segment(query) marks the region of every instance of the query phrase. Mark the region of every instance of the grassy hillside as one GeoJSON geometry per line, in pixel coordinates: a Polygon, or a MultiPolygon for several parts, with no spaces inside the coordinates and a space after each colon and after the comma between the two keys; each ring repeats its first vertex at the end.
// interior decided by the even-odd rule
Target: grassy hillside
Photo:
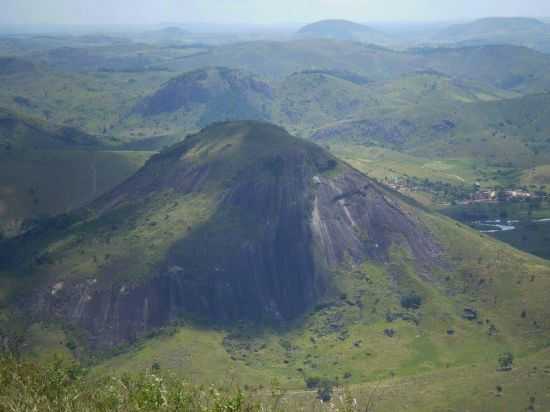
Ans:
{"type": "MultiPolygon", "coordinates": [[[[20,73],[12,75],[5,79],[0,97],[0,106],[11,108],[32,117],[38,117],[52,123],[78,128],[92,134],[101,136],[106,143],[115,144],[127,136],[131,138],[144,138],[154,134],[142,131],[143,135],[137,135],[130,129],[122,132],[115,130],[116,126],[131,110],[139,98],[143,97],[157,88],[174,74],[159,72],[129,73],[108,73],[104,72],[86,73],[65,73],[46,69],[42,69],[32,74],[20,73]]],[[[166,134],[170,131],[162,130],[159,134],[166,134]]]]}
{"type": "Polygon", "coordinates": [[[322,141],[345,141],[389,147],[422,157],[461,159],[475,159],[481,163],[479,167],[489,166],[524,169],[548,163],[546,102],[549,97],[548,93],[511,99],[472,103],[450,102],[439,99],[440,105],[435,104],[435,100],[426,99],[427,103],[409,106],[379,114],[370,114],[361,119],[337,123],[316,131],[312,138],[322,141]]]}
{"type": "Polygon", "coordinates": [[[87,134],[75,128],[55,126],[39,119],[28,117],[12,111],[0,108],[0,147],[5,152],[33,149],[49,149],[72,148],[95,147],[99,146],[99,140],[95,137],[87,134]]]}
{"type": "Polygon", "coordinates": [[[152,153],[146,152],[133,152],[90,150],[28,150],[21,152],[0,153],[0,232],[6,235],[16,234],[23,228],[31,226],[33,221],[68,212],[80,207],[104,193],[123,181],[138,170],[152,153]]]}
{"type": "Polygon", "coordinates": [[[36,118],[30,117],[0,108],[0,234],[5,235],[15,235],[22,229],[30,227],[33,221],[76,209],[120,183],[136,171],[151,154],[146,152],[136,152],[110,151],[98,138],[71,127],[58,126],[36,118]]]}
{"type": "Polygon", "coordinates": [[[522,174],[521,179],[521,183],[527,185],[533,185],[546,186],[550,185],[550,165],[544,165],[542,166],[535,167],[527,170],[522,174]]]}
{"type": "Polygon", "coordinates": [[[382,266],[370,263],[347,268],[339,274],[342,295],[331,302],[327,302],[287,330],[267,330],[251,331],[248,327],[226,330],[210,331],[190,325],[181,327],[139,345],[128,353],[117,356],[102,366],[100,370],[132,370],[146,368],[153,359],[168,370],[184,374],[190,371],[194,380],[208,381],[210,371],[222,368],[232,370],[236,381],[268,384],[275,377],[286,386],[299,387],[307,376],[320,376],[351,383],[421,374],[426,375],[437,371],[480,363],[496,370],[498,354],[511,350],[520,359],[545,347],[548,342],[548,326],[544,318],[544,302],[548,297],[543,285],[549,281],[548,264],[440,217],[425,215],[426,222],[448,245],[447,253],[455,268],[429,275],[432,281],[427,283],[411,268],[407,275],[396,280],[390,273],[408,262],[398,251],[389,263],[382,266]],[[403,310],[391,284],[392,280],[398,282],[400,290],[415,290],[424,300],[419,310],[403,310]],[[481,314],[477,320],[469,321],[462,318],[464,307],[473,307],[481,314]],[[390,338],[383,332],[391,328],[395,334],[390,338]],[[206,346],[211,348],[203,354],[202,349],[206,346]]]}
{"type": "Polygon", "coordinates": [[[352,79],[346,78],[346,72],[342,73],[327,71],[307,71],[293,74],[287,77],[275,90],[275,101],[272,106],[271,118],[281,124],[288,125],[289,129],[307,136],[317,125],[329,123],[343,119],[361,115],[376,105],[377,101],[366,85],[369,81],[365,78],[352,79]]]}

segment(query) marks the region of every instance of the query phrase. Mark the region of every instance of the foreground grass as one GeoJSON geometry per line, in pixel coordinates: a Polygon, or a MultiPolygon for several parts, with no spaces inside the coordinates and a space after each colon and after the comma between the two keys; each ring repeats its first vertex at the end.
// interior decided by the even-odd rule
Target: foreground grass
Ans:
{"type": "Polygon", "coordinates": [[[165,373],[154,367],[142,373],[98,378],[73,363],[56,360],[45,362],[20,361],[11,357],[0,358],[0,412],[24,411],[97,412],[171,411],[208,412],[281,412],[285,411],[322,412],[328,411],[351,412],[409,411],[413,412],[448,411],[546,411],[550,405],[550,366],[548,349],[538,353],[514,363],[513,369],[505,372],[496,369],[494,364],[478,364],[401,378],[392,378],[374,382],[335,388],[331,391],[332,399],[322,402],[316,390],[284,391],[274,382],[269,389],[253,390],[232,385],[198,385],[165,373]]]}
{"type": "Polygon", "coordinates": [[[60,360],[40,364],[29,361],[19,361],[11,357],[5,357],[0,360],[0,412],[24,411],[93,412],[119,411],[123,412],[144,411],[257,412],[280,412],[292,410],[315,411],[367,411],[368,407],[360,408],[356,401],[343,393],[332,402],[323,403],[317,400],[307,400],[299,405],[292,405],[276,387],[270,393],[246,392],[235,386],[220,387],[190,384],[183,380],[168,376],[164,376],[158,371],[150,370],[144,373],[119,377],[109,377],[91,380],[87,376],[86,371],[75,364],[64,362],[60,360]]]}

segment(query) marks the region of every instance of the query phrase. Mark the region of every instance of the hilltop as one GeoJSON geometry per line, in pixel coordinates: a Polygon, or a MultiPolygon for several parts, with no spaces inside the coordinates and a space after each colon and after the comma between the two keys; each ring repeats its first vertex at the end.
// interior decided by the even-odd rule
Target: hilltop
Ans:
{"type": "Polygon", "coordinates": [[[297,36],[307,38],[326,38],[340,40],[349,40],[362,41],[377,44],[384,44],[388,42],[389,37],[383,33],[367,26],[346,20],[324,20],[304,26],[297,32],[297,36]]]}

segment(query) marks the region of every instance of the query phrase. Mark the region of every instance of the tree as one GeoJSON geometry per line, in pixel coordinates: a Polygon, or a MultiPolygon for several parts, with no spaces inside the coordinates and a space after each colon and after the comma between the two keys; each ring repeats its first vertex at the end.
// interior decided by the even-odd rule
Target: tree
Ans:
{"type": "Polygon", "coordinates": [[[499,370],[502,371],[508,371],[512,369],[513,362],[514,358],[513,354],[509,352],[508,352],[501,354],[498,360],[499,366],[499,370]]]}
{"type": "Polygon", "coordinates": [[[334,382],[328,379],[323,379],[321,382],[317,392],[317,397],[324,402],[327,402],[331,400],[333,391],[334,382]]]}

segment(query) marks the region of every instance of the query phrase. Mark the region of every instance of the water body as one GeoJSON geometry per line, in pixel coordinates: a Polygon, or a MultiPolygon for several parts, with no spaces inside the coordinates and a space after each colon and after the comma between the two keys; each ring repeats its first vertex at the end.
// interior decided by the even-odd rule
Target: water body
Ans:
{"type": "MultiPolygon", "coordinates": [[[[495,219],[493,220],[480,220],[472,222],[471,225],[482,233],[494,233],[511,231],[516,230],[522,225],[520,220],[507,220],[495,219]]],[[[531,220],[522,224],[535,224],[550,223],[550,218],[531,220]]]]}
{"type": "Polygon", "coordinates": [[[494,233],[508,231],[517,230],[515,225],[518,221],[507,220],[505,221],[498,219],[495,220],[484,220],[472,222],[472,226],[478,230],[483,233],[494,233]]]}
{"type": "Polygon", "coordinates": [[[550,218],[536,219],[528,221],[522,220],[495,219],[477,220],[469,223],[472,227],[478,230],[482,233],[486,233],[519,249],[546,259],[550,259],[550,218]]]}

